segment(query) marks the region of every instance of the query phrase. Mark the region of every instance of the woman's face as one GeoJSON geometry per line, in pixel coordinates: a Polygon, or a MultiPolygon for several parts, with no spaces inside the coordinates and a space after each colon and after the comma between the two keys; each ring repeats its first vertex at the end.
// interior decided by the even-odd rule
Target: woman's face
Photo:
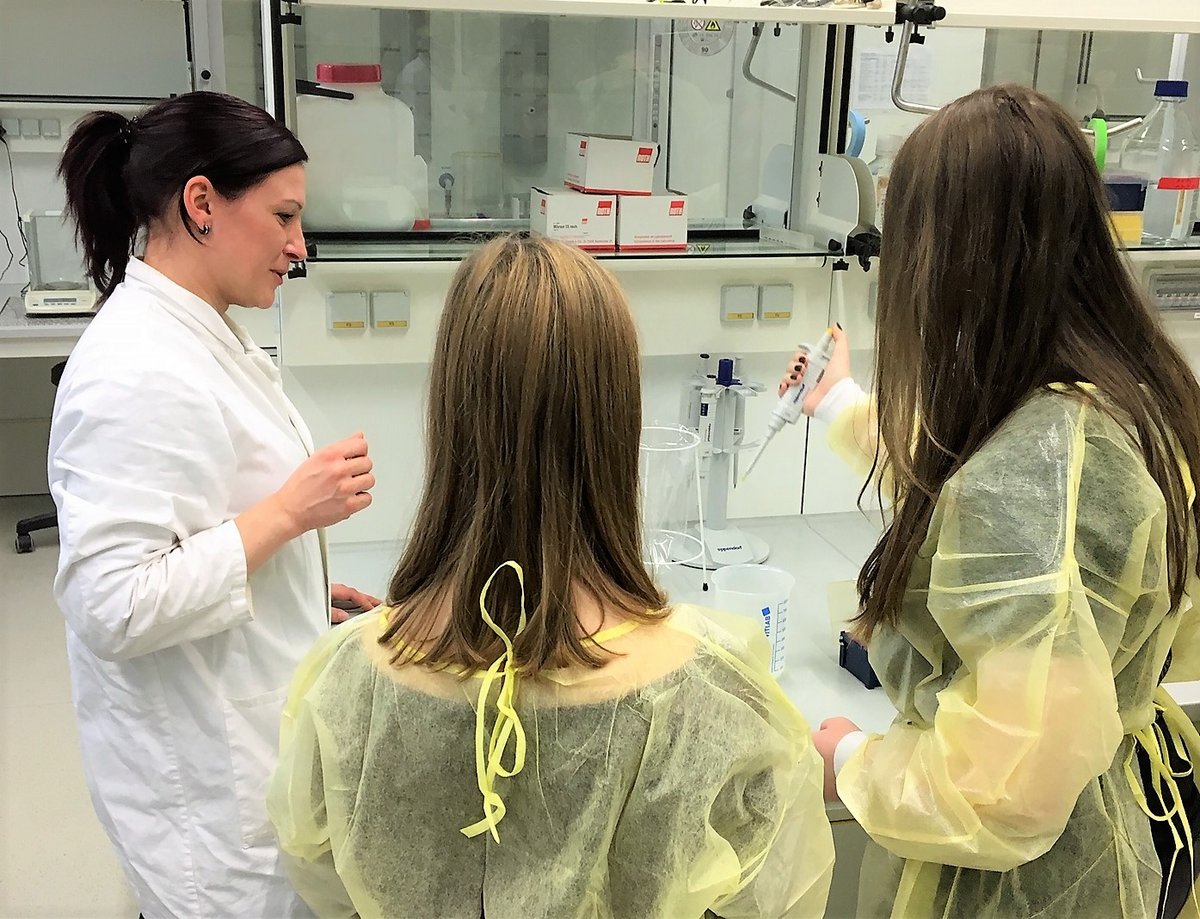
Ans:
{"type": "Polygon", "coordinates": [[[277,171],[236,199],[219,198],[213,209],[211,234],[204,240],[210,253],[222,300],[245,307],[269,308],[292,262],[306,259],[306,251],[301,225],[301,213],[305,200],[305,174],[303,165],[297,164],[277,171]]]}

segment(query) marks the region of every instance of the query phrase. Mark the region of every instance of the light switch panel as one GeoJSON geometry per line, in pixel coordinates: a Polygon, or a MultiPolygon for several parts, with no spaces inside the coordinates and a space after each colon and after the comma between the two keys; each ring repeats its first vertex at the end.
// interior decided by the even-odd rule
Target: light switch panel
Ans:
{"type": "Polygon", "coordinates": [[[756,318],[758,293],[757,287],[750,285],[728,285],[721,288],[721,320],[725,322],[751,322],[756,318]]]}
{"type": "Polygon", "coordinates": [[[335,331],[348,331],[365,330],[367,326],[367,294],[362,291],[339,291],[329,293],[326,298],[328,322],[328,328],[335,331]]]}
{"type": "Polygon", "coordinates": [[[393,291],[375,291],[370,294],[371,308],[371,324],[374,329],[408,329],[410,321],[410,302],[409,293],[405,290],[395,290],[393,291]]]}
{"type": "Polygon", "coordinates": [[[764,321],[786,321],[792,318],[794,295],[793,287],[789,284],[773,284],[760,286],[758,290],[758,319],[764,321]]]}

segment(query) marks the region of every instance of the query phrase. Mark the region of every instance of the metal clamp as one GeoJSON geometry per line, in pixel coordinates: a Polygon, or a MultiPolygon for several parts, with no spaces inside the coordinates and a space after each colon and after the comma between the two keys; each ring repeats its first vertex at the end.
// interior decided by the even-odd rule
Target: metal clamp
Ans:
{"type": "Polygon", "coordinates": [[[914,36],[916,25],[911,19],[904,22],[899,45],[891,92],[892,102],[899,110],[917,114],[929,115],[939,111],[937,107],[907,101],[901,95],[909,48],[914,36]]]}
{"type": "MultiPolygon", "coordinates": [[[[1144,117],[1137,117],[1127,121],[1108,126],[1107,133],[1109,137],[1130,131],[1138,127],[1144,123],[1144,117]]],[[[1084,134],[1090,136],[1095,136],[1095,132],[1089,128],[1081,128],[1084,134]]]]}
{"type": "MultiPolygon", "coordinates": [[[[936,113],[940,108],[908,101],[902,97],[902,90],[907,61],[909,45],[916,37],[915,32],[917,25],[912,19],[907,19],[903,24],[892,85],[891,97],[893,103],[899,110],[916,114],[927,115],[936,113]]],[[[1130,131],[1144,123],[1144,118],[1138,117],[1120,123],[1108,126],[1107,133],[1109,137],[1130,131]]],[[[1080,128],[1086,136],[1095,136],[1095,132],[1089,128],[1080,128]]],[[[1140,70],[1137,77],[1142,81],[1140,70]]]]}
{"type": "Polygon", "coordinates": [[[743,62],[742,72],[745,79],[752,84],[775,94],[790,102],[796,102],[797,97],[783,89],[757,77],[752,73],[751,66],[759,45],[763,29],[763,23],[755,23],[752,28],[752,37],[743,62]]]}

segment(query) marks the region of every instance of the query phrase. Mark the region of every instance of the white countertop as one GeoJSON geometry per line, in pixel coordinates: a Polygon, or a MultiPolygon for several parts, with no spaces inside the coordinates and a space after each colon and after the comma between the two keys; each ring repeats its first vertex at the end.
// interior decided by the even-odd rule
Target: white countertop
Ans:
{"type": "Polygon", "coordinates": [[[78,339],[86,328],[90,317],[64,317],[30,316],[26,314],[20,285],[0,285],[0,358],[26,358],[65,357],[69,355],[78,339]]]}
{"type": "MultiPolygon", "coordinates": [[[[855,579],[862,561],[852,555],[860,547],[863,559],[875,541],[871,524],[856,514],[757,519],[746,528],[769,541],[773,552],[767,562],[795,574],[796,582],[789,609],[787,662],[779,684],[814,728],[826,718],[842,714],[869,731],[885,731],[896,712],[882,689],[868,690],[853,676],[839,667],[837,635],[829,621],[827,591],[829,582],[855,579]]],[[[331,577],[378,596],[385,595],[387,581],[399,555],[399,546],[385,543],[356,543],[330,546],[331,577]]],[[[712,593],[702,592],[702,572],[676,568],[664,581],[673,601],[712,606],[712,593]]]]}

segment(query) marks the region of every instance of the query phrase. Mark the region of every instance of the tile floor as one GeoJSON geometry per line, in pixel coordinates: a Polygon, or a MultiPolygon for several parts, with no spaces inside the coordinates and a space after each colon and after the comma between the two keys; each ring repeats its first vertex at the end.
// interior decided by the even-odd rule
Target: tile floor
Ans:
{"type": "Polygon", "coordinates": [[[94,815],[83,778],[64,644],[64,623],[53,601],[52,583],[57,561],[56,531],[35,534],[35,552],[17,556],[12,545],[15,520],[54,509],[48,497],[0,498],[0,787],[0,916],[4,919],[133,919],[138,912],[104,833],[94,815]]]}

